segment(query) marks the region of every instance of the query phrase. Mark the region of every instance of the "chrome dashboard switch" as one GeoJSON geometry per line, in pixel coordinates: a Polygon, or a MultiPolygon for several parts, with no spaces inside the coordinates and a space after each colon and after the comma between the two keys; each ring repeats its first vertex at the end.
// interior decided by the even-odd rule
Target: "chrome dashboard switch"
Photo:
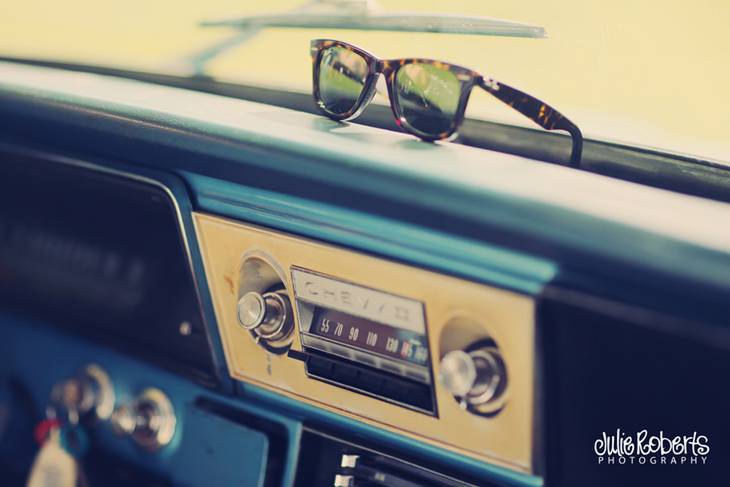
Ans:
{"type": "Polygon", "coordinates": [[[160,390],[155,388],[146,388],[130,405],[122,405],[115,409],[111,417],[111,425],[116,434],[129,436],[139,445],[149,451],[155,451],[169,444],[174,435],[177,422],[175,412],[172,404],[165,394],[160,390]]]}
{"type": "Polygon", "coordinates": [[[505,364],[497,347],[483,347],[468,352],[460,350],[455,350],[448,353],[442,358],[440,365],[440,379],[442,384],[460,403],[463,408],[479,414],[491,414],[500,410],[504,405],[504,392],[506,388],[507,378],[505,364]]]}
{"type": "Polygon", "coordinates": [[[63,410],[70,416],[76,416],[71,420],[77,420],[79,416],[93,415],[97,419],[105,420],[110,417],[114,408],[115,396],[113,385],[107,373],[97,365],[92,364],[87,366],[75,376],[55,385],[51,392],[51,402],[54,408],[63,410]]]}

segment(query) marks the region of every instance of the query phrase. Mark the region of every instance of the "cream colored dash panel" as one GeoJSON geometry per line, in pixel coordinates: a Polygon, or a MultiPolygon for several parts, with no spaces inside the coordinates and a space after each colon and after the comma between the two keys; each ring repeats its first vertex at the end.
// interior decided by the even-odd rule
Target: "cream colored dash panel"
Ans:
{"type": "MultiPolygon", "coordinates": [[[[350,417],[460,453],[525,472],[533,472],[534,411],[535,317],[534,301],[529,297],[316,242],[217,217],[196,213],[195,223],[229,371],[232,377],[350,417]],[[424,303],[433,371],[438,376],[439,358],[446,352],[441,349],[460,338],[442,332],[448,322],[453,322],[455,317],[467,317],[479,322],[500,347],[508,370],[509,383],[507,404],[497,416],[489,418],[474,415],[462,409],[448,392],[436,384],[437,418],[307,377],[303,363],[282,355],[271,354],[255,343],[250,334],[237,323],[236,312],[240,271],[244,255],[265,255],[280,270],[292,302],[291,267],[296,266],[424,303]]],[[[291,348],[301,350],[298,328],[291,348]]]]}

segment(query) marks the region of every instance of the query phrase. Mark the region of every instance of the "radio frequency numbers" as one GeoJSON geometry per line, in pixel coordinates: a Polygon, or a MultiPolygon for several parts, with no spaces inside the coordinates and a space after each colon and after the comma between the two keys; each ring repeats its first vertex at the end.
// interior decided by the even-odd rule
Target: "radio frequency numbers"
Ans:
{"type": "MultiPolygon", "coordinates": [[[[324,317],[319,324],[319,331],[323,334],[329,334],[333,326],[332,321],[324,317]]],[[[359,328],[354,326],[353,325],[349,330],[347,339],[354,342],[357,342],[359,335],[359,328]]],[[[332,335],[339,337],[341,336],[344,330],[344,324],[340,322],[336,322],[332,335]]],[[[367,344],[375,346],[377,340],[377,334],[372,332],[368,332],[367,344]]]]}
{"type": "Polygon", "coordinates": [[[325,334],[329,332],[330,324],[330,320],[325,318],[324,320],[323,318],[320,324],[320,332],[325,334]]]}
{"type": "MultiPolygon", "coordinates": [[[[331,320],[324,318],[320,323],[320,332],[324,334],[328,334],[330,330],[332,324],[331,320]]],[[[341,336],[344,328],[344,326],[341,322],[337,322],[335,326],[333,334],[338,337],[341,336]]]]}
{"type": "Polygon", "coordinates": [[[348,338],[351,341],[356,342],[358,338],[359,332],[359,328],[352,326],[349,331],[348,338]]]}
{"type": "Polygon", "coordinates": [[[358,319],[348,316],[341,318],[337,312],[328,311],[329,315],[320,315],[316,325],[316,333],[332,338],[333,340],[376,351],[394,358],[422,364],[427,363],[429,354],[428,346],[424,345],[423,336],[417,336],[413,333],[408,333],[401,330],[393,330],[392,326],[381,325],[362,320],[357,325],[351,321],[357,322],[358,319]]]}

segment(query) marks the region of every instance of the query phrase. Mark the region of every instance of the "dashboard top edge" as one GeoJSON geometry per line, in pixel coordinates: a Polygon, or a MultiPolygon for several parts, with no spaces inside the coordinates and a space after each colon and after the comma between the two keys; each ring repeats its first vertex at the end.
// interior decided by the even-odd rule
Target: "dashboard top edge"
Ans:
{"type": "MultiPolygon", "coordinates": [[[[247,160],[246,163],[314,177],[311,163],[327,169],[321,177],[361,188],[368,180],[342,181],[356,171],[361,179],[385,174],[392,178],[390,183],[379,178],[380,185],[368,185],[368,191],[385,191],[402,200],[415,196],[421,182],[473,193],[494,193],[547,204],[643,228],[724,251],[730,251],[729,233],[705,222],[688,221],[686,226],[676,227],[659,207],[676,207],[688,212],[701,212],[716,218],[730,216],[729,205],[643,186],[497,152],[446,143],[426,144],[406,135],[360,125],[338,123],[319,116],[242,100],[106,76],[71,72],[2,62],[0,66],[0,96],[19,96],[62,105],[89,114],[93,111],[102,112],[120,119],[130,119],[147,129],[168,127],[171,136],[176,132],[194,134],[220,144],[249,144],[277,152],[293,154],[307,160],[307,164],[289,165],[272,157],[265,160],[247,160]],[[415,156],[420,160],[417,166],[405,161],[415,156]],[[400,195],[390,193],[393,185],[398,185],[400,195]],[[404,178],[413,184],[403,186],[404,178]]],[[[425,206],[441,206],[444,202],[415,198],[425,206]]]]}
{"type": "Polygon", "coordinates": [[[538,256],[561,267],[575,264],[594,272],[596,255],[613,262],[606,269],[618,262],[725,290],[730,289],[730,227],[713,223],[730,220],[730,206],[499,153],[452,144],[425,144],[400,134],[362,126],[339,124],[317,116],[240,100],[104,76],[0,63],[0,98],[6,101],[0,111],[20,117],[12,123],[2,122],[13,117],[0,117],[0,125],[12,133],[25,129],[38,138],[37,122],[63,123],[68,130],[80,130],[93,154],[130,161],[146,157],[149,166],[188,175],[187,182],[198,191],[196,183],[207,179],[206,193],[196,194],[198,205],[211,205],[206,210],[240,218],[240,198],[222,201],[231,187],[250,187],[333,203],[337,207],[361,208],[364,195],[368,197],[374,212],[433,228],[447,226],[472,238],[538,256]],[[693,266],[675,266],[676,261],[693,261],[693,266]],[[143,154],[152,147],[155,160],[143,154]],[[417,156],[419,165],[405,162],[417,156]]]}

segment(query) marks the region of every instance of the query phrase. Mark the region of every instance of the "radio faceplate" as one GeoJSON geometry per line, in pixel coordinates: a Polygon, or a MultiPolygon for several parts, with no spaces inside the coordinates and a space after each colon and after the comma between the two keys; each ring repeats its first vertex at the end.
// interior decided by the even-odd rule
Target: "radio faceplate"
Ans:
{"type": "MultiPolygon", "coordinates": [[[[534,302],[530,297],[300,238],[204,214],[195,214],[195,222],[228,367],[232,377],[453,451],[529,473],[534,473],[535,389],[534,369],[535,347],[534,302]],[[452,395],[454,380],[450,389],[439,383],[440,360],[451,352],[463,350],[476,356],[475,343],[498,349],[509,379],[494,387],[503,396],[493,415],[477,415],[452,395]],[[275,289],[287,294],[294,310],[294,332],[291,336],[289,354],[272,352],[260,343],[238,322],[237,301],[258,282],[257,292],[269,292],[275,289]],[[367,382],[378,377],[384,381],[374,389],[367,382]],[[251,259],[267,264],[249,265],[251,259]]],[[[477,375],[470,384],[479,387],[477,375]]]]}
{"type": "Polygon", "coordinates": [[[298,311],[300,336],[303,352],[310,354],[306,361],[308,375],[344,387],[429,414],[436,414],[426,323],[422,302],[353,284],[331,276],[326,276],[294,266],[291,270],[292,285],[298,311]]]}

